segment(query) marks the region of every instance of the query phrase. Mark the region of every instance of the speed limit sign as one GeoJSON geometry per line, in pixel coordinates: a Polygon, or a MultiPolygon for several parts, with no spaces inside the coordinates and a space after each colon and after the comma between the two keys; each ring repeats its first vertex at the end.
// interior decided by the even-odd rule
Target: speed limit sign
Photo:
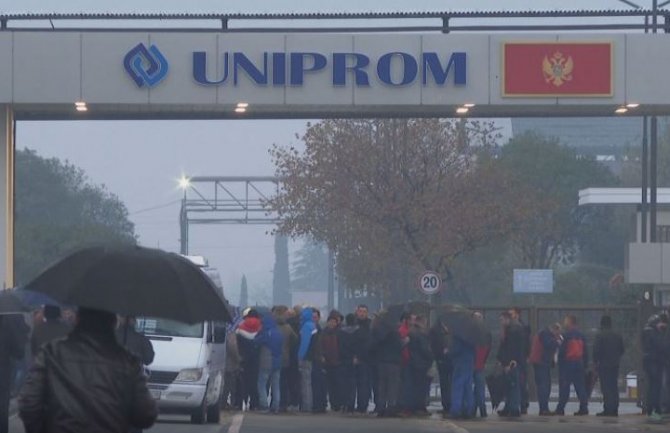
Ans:
{"type": "Polygon", "coordinates": [[[421,292],[427,295],[433,295],[437,294],[440,290],[441,286],[441,278],[439,274],[435,272],[431,271],[427,271],[422,273],[419,280],[419,288],[421,292]]]}

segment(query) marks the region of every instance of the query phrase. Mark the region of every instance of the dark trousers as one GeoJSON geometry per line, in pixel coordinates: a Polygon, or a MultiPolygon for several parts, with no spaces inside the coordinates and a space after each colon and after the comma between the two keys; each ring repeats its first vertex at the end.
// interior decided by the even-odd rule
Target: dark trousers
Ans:
{"type": "Polygon", "coordinates": [[[225,373],[224,380],[223,399],[224,408],[234,408],[241,409],[241,406],[237,407],[237,387],[238,383],[239,371],[226,371],[225,373]]]}
{"type": "Polygon", "coordinates": [[[603,395],[604,408],[604,412],[608,414],[617,414],[619,405],[619,392],[618,385],[619,365],[604,365],[600,364],[598,368],[598,373],[602,395],[603,395]]]}
{"type": "MultiPolygon", "coordinates": [[[[0,366],[0,433],[8,433],[8,428],[9,408],[11,388],[10,370],[8,363],[1,363],[0,366]]],[[[0,354],[1,356],[5,354],[0,354]]]]}
{"type": "Polygon", "coordinates": [[[513,367],[505,374],[506,384],[505,405],[502,411],[512,414],[519,414],[521,411],[521,398],[520,375],[520,371],[518,367],[513,367]]]}
{"type": "Polygon", "coordinates": [[[549,412],[549,401],[551,390],[551,367],[547,365],[534,364],[534,374],[537,391],[537,395],[540,412],[549,412]]]}
{"type": "Polygon", "coordinates": [[[520,363],[517,367],[519,371],[520,402],[521,409],[524,411],[528,409],[529,405],[529,400],[528,377],[528,367],[526,363],[520,363]]]}
{"type": "Polygon", "coordinates": [[[327,389],[326,374],[323,366],[318,365],[315,363],[312,369],[312,383],[313,405],[313,410],[316,412],[324,412],[327,408],[327,389]]]}
{"type": "Polygon", "coordinates": [[[411,412],[422,411],[426,410],[428,392],[429,382],[426,371],[415,369],[407,366],[406,370],[406,374],[408,381],[406,390],[408,398],[405,400],[404,409],[411,412]]]}
{"type": "Polygon", "coordinates": [[[366,413],[369,405],[371,388],[370,381],[370,365],[366,364],[359,364],[352,367],[353,368],[355,379],[355,395],[356,405],[355,410],[361,413],[366,413]]]}
{"type": "Polygon", "coordinates": [[[258,381],[259,371],[257,366],[247,366],[242,373],[242,396],[243,402],[248,402],[250,410],[256,410],[259,406],[258,381]]]}
{"type": "Polygon", "coordinates": [[[375,405],[375,412],[379,404],[379,379],[378,381],[379,373],[379,365],[375,363],[376,364],[370,364],[368,372],[369,374],[370,390],[372,397],[372,399],[375,405]]]}
{"type": "Polygon", "coordinates": [[[281,369],[280,384],[280,393],[281,397],[280,404],[280,410],[286,410],[290,406],[300,407],[300,380],[299,371],[291,367],[286,367],[281,369]]]}
{"type": "Polygon", "coordinates": [[[343,403],[342,392],[343,387],[342,380],[342,366],[328,366],[326,369],[326,377],[328,400],[330,404],[331,410],[338,411],[342,408],[343,403]]]}
{"type": "Polygon", "coordinates": [[[663,380],[663,368],[661,364],[653,362],[644,361],[644,368],[647,380],[647,393],[645,407],[647,414],[652,414],[653,412],[662,413],[661,403],[661,399],[663,380]]]}
{"type": "Polygon", "coordinates": [[[453,365],[451,361],[438,361],[437,365],[439,376],[439,381],[441,397],[441,402],[443,410],[447,412],[450,410],[451,404],[451,389],[452,385],[453,365]]]}
{"type": "Polygon", "coordinates": [[[559,367],[559,402],[557,407],[557,411],[564,411],[566,405],[569,399],[570,393],[570,387],[574,386],[578,398],[580,403],[580,410],[585,412],[588,408],[588,397],[585,384],[585,370],[583,364],[580,362],[567,362],[559,367]]]}
{"type": "Polygon", "coordinates": [[[341,401],[342,409],[348,412],[354,412],[356,408],[356,372],[354,364],[346,364],[341,367],[340,376],[341,401]]]}
{"type": "Polygon", "coordinates": [[[380,363],[378,366],[378,398],[376,410],[380,413],[391,414],[397,411],[398,405],[398,399],[400,387],[400,377],[401,371],[400,366],[396,364],[380,363]]]}

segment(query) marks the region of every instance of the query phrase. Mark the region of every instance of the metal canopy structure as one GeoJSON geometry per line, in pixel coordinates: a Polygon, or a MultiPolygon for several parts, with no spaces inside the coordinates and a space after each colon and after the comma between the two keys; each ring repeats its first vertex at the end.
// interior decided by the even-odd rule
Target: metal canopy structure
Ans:
{"type": "Polygon", "coordinates": [[[190,178],[183,178],[180,184],[184,191],[180,213],[180,253],[189,254],[189,225],[241,224],[274,225],[279,221],[277,215],[265,205],[279,187],[279,179],[271,176],[199,176],[190,178]]]}
{"type": "Polygon", "coordinates": [[[46,20],[53,31],[65,30],[108,31],[138,31],[147,30],[137,26],[101,27],[89,24],[98,21],[161,22],[161,31],[211,31],[215,28],[222,32],[308,32],[312,33],[331,32],[401,32],[414,31],[451,33],[452,32],[485,31],[500,32],[505,31],[610,30],[644,30],[652,27],[670,33],[670,11],[659,7],[655,9],[575,10],[515,11],[442,11],[335,13],[194,13],[110,13],[0,14],[0,29],[23,30],[45,29],[34,25],[46,20]],[[627,20],[573,24],[479,24],[483,21],[501,19],[543,18],[640,18],[640,22],[631,22],[627,20]],[[324,21],[341,21],[425,20],[427,24],[352,26],[327,25],[324,21]],[[279,21],[297,22],[320,21],[319,25],[279,27],[274,24],[270,26],[249,26],[263,21],[275,23],[279,21]],[[198,25],[170,25],[170,23],[198,21],[198,25]],[[649,23],[652,18],[662,18],[662,22],[649,23]],[[63,24],[63,27],[56,27],[55,23],[63,24]],[[434,25],[435,19],[442,24],[434,25]],[[461,20],[463,24],[453,24],[461,20]],[[476,24],[467,21],[477,20],[476,24]]]}

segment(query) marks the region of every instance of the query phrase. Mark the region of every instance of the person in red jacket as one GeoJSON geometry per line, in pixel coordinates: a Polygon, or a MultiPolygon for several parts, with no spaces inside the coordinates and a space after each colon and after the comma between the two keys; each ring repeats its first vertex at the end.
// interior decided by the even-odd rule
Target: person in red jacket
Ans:
{"type": "MultiPolygon", "coordinates": [[[[485,374],[484,372],[487,360],[491,350],[492,342],[492,336],[490,331],[487,336],[487,341],[485,344],[476,346],[475,351],[474,378],[474,415],[475,417],[478,409],[482,419],[487,417],[485,390],[485,374]]],[[[483,321],[484,320],[482,312],[477,311],[472,314],[475,319],[483,321]]]]}

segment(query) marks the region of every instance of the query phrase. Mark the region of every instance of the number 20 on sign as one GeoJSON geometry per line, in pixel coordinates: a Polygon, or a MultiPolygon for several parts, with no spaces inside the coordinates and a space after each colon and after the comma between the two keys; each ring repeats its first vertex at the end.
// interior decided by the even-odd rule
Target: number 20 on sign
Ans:
{"type": "Polygon", "coordinates": [[[435,295],[440,291],[441,287],[441,277],[438,273],[431,271],[426,271],[422,273],[419,279],[419,290],[423,293],[427,295],[435,295]]]}

